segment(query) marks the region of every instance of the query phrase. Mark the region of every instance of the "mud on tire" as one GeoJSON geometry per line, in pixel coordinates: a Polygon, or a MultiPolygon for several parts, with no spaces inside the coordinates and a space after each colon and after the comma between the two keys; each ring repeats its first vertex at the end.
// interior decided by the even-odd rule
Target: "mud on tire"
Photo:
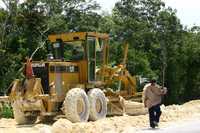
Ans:
{"type": "Polygon", "coordinates": [[[90,102],[90,112],[89,119],[93,121],[100,119],[105,118],[107,113],[107,100],[104,93],[103,92],[103,91],[97,88],[93,88],[95,89],[91,89],[88,93],[88,97],[90,102]]]}
{"type": "Polygon", "coordinates": [[[69,121],[70,120],[72,122],[84,122],[88,120],[89,116],[89,101],[87,95],[83,89],[78,88],[74,88],[70,90],[69,90],[65,98],[63,105],[63,111],[69,121]]]}
{"type": "Polygon", "coordinates": [[[14,118],[18,125],[19,124],[32,124],[36,122],[37,118],[37,116],[25,116],[24,112],[21,110],[20,105],[21,104],[20,101],[15,101],[12,105],[13,110],[14,118]]]}

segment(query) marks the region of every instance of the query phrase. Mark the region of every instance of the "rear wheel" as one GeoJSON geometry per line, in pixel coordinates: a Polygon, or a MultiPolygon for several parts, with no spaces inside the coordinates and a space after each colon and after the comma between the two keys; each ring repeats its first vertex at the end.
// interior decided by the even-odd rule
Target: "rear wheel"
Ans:
{"type": "Polygon", "coordinates": [[[89,116],[89,101],[87,96],[84,90],[79,88],[73,88],[75,89],[71,89],[67,94],[65,98],[65,100],[63,104],[64,108],[64,110],[63,111],[69,121],[70,120],[72,122],[84,122],[88,120],[89,116]]]}
{"type": "Polygon", "coordinates": [[[102,90],[101,90],[97,88],[93,88],[95,89],[91,89],[88,93],[88,97],[90,102],[90,112],[89,119],[94,121],[100,119],[105,118],[107,113],[107,101],[105,95],[102,90]]]}
{"type": "Polygon", "coordinates": [[[20,105],[20,101],[16,101],[12,104],[13,110],[14,118],[18,125],[19,124],[32,124],[36,122],[37,118],[37,116],[25,116],[25,113],[21,110],[20,105]]]}

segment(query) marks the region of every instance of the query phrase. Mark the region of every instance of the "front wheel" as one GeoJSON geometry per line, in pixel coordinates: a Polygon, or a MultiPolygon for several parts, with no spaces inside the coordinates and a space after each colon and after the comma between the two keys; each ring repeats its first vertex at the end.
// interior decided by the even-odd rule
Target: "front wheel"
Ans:
{"type": "Polygon", "coordinates": [[[64,109],[63,111],[69,121],[70,120],[72,122],[86,122],[88,120],[89,116],[89,101],[87,96],[84,90],[80,88],[74,88],[70,90],[69,91],[66,96],[63,104],[64,109]]]}

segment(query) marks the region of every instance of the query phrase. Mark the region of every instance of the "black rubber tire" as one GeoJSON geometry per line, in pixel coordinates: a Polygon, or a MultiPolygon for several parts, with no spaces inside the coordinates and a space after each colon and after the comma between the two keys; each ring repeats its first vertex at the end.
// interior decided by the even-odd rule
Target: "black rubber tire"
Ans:
{"type": "Polygon", "coordinates": [[[20,101],[15,101],[12,105],[13,110],[14,118],[17,124],[21,125],[24,124],[34,124],[36,122],[37,118],[37,116],[25,116],[24,112],[22,110],[21,112],[20,104],[21,106],[20,101]]]}
{"type": "Polygon", "coordinates": [[[65,98],[63,105],[63,111],[69,121],[70,120],[72,122],[84,122],[88,121],[89,115],[89,102],[88,97],[84,90],[80,88],[74,88],[70,90],[69,90],[65,98]],[[82,107],[83,105],[83,110],[80,115],[78,112],[79,106],[77,106],[78,102],[78,100],[82,100],[83,104],[82,107]]]}
{"type": "Polygon", "coordinates": [[[93,88],[95,89],[91,89],[88,93],[88,97],[90,102],[90,111],[89,120],[92,120],[93,121],[101,119],[106,117],[107,113],[107,99],[103,91],[97,88],[93,88]],[[100,106],[100,111],[97,111],[96,106],[97,100],[99,100],[100,104],[101,108],[100,106]]]}

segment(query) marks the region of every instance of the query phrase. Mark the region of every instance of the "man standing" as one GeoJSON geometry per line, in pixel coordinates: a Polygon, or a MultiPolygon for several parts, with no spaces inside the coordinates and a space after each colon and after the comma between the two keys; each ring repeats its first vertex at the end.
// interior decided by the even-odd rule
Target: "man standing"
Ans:
{"type": "Polygon", "coordinates": [[[160,107],[163,94],[164,96],[167,92],[167,89],[165,88],[160,87],[157,83],[156,85],[156,80],[152,79],[154,80],[151,80],[148,84],[144,86],[143,93],[143,98],[144,106],[148,108],[149,116],[150,126],[153,128],[157,127],[158,125],[161,114],[162,113],[160,107]]]}

